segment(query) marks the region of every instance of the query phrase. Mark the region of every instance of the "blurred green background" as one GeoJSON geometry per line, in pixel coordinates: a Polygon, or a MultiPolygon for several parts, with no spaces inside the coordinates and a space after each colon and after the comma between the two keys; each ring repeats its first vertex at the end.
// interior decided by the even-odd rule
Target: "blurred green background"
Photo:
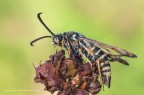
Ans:
{"type": "Polygon", "coordinates": [[[43,12],[42,17],[45,22],[51,29],[55,33],[60,33],[71,30],[77,31],[82,34],[88,37],[105,43],[123,48],[137,54],[138,58],[132,59],[126,58],[131,65],[127,67],[116,62],[111,64],[112,68],[112,79],[111,88],[109,89],[105,86],[105,90],[100,92],[99,95],[142,95],[144,92],[144,36],[144,0],[81,0],[0,0],[0,95],[52,95],[47,92],[42,90],[45,88],[42,84],[37,84],[32,81],[35,76],[35,71],[32,64],[33,63],[38,67],[40,60],[45,61],[49,55],[54,54],[56,49],[51,43],[51,39],[46,39],[35,43],[35,47],[31,47],[29,44],[31,40],[44,35],[50,35],[45,28],[41,25],[36,16],[38,12],[43,12]]]}

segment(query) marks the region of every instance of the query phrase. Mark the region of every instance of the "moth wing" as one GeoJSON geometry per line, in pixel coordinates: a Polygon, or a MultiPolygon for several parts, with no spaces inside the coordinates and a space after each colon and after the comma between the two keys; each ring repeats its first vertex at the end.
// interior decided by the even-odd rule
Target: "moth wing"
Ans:
{"type": "Polygon", "coordinates": [[[99,47],[105,52],[109,54],[112,54],[110,52],[111,50],[117,52],[119,54],[121,55],[119,56],[125,56],[133,58],[138,57],[136,55],[126,50],[116,47],[103,43],[98,41],[87,38],[80,37],[79,39],[84,40],[88,42],[94,43],[94,45],[99,47]]]}

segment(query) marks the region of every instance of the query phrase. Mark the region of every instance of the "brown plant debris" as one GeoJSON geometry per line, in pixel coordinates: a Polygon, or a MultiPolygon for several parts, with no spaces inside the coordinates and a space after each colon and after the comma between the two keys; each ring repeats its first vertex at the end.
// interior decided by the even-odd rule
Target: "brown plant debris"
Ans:
{"type": "Polygon", "coordinates": [[[99,92],[101,89],[101,84],[98,79],[98,71],[96,67],[92,67],[90,63],[83,64],[83,62],[76,57],[72,56],[69,57],[71,58],[67,58],[66,59],[64,50],[63,50],[56,52],[56,54],[50,56],[50,60],[49,60],[35,68],[36,72],[36,77],[35,75],[34,82],[36,83],[40,83],[44,84],[45,88],[44,90],[51,92],[52,94],[56,91],[58,91],[57,95],[89,95],[90,92],[93,95],[99,93],[99,92]]]}

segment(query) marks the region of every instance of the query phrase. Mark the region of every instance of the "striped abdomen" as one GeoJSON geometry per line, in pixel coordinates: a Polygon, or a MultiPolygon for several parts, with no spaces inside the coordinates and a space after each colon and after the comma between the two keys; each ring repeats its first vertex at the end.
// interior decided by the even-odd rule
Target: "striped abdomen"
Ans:
{"type": "Polygon", "coordinates": [[[99,60],[101,73],[102,77],[102,79],[103,83],[107,85],[109,87],[110,87],[111,73],[111,69],[108,59],[107,55],[97,46],[95,46],[92,42],[88,42],[84,40],[80,40],[79,43],[79,45],[83,54],[91,61],[96,62],[94,61],[99,60]]]}

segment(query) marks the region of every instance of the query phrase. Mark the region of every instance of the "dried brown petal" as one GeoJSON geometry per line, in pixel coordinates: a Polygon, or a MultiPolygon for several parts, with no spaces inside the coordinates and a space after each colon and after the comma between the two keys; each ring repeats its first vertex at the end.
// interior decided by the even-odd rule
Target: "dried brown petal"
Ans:
{"type": "Polygon", "coordinates": [[[60,91],[56,94],[59,95],[88,95],[88,93],[96,94],[97,93],[101,90],[101,85],[98,79],[98,74],[94,72],[98,72],[98,71],[96,67],[97,66],[93,66],[89,63],[83,64],[83,60],[76,56],[72,54],[70,57],[71,58],[65,58],[65,55],[64,50],[63,50],[56,52],[56,54],[50,56],[50,60],[46,61],[45,63],[41,65],[36,68],[36,76],[34,79],[35,82],[38,83],[43,83],[45,87],[45,90],[51,92],[52,94],[56,91],[60,91]]]}
{"type": "Polygon", "coordinates": [[[99,81],[98,80],[96,81],[89,82],[91,83],[88,85],[88,89],[87,89],[90,93],[95,94],[97,94],[101,89],[101,85],[99,81]]]}
{"type": "Polygon", "coordinates": [[[74,61],[70,59],[65,59],[63,62],[64,66],[65,64],[67,68],[66,67],[67,73],[66,71],[66,76],[71,76],[72,77],[76,74],[77,70],[75,66],[74,61]]]}
{"type": "Polygon", "coordinates": [[[52,59],[53,59],[53,62],[54,66],[60,65],[61,62],[65,57],[64,53],[65,54],[64,50],[60,50],[62,51],[59,51],[54,55],[52,59]]]}
{"type": "Polygon", "coordinates": [[[52,95],[55,91],[59,90],[54,87],[49,86],[47,82],[44,83],[45,87],[44,90],[49,91],[52,95]]]}
{"type": "Polygon", "coordinates": [[[36,71],[36,78],[35,76],[34,80],[36,83],[41,82],[41,83],[45,81],[47,78],[51,78],[55,72],[55,69],[53,65],[48,63],[45,63],[39,66],[35,69],[36,71]]]}
{"type": "Polygon", "coordinates": [[[88,84],[87,81],[85,81],[82,83],[81,84],[79,87],[80,89],[85,90],[88,84]]]}
{"type": "Polygon", "coordinates": [[[71,86],[71,82],[66,82],[68,81],[64,82],[63,81],[62,87],[63,85],[63,90],[66,91],[68,91],[69,90],[71,86]]]}
{"type": "Polygon", "coordinates": [[[80,78],[79,74],[78,74],[74,77],[73,77],[72,81],[71,81],[73,85],[79,85],[81,81],[80,78]]]}
{"type": "Polygon", "coordinates": [[[61,86],[62,80],[61,78],[57,76],[53,76],[52,78],[48,79],[48,81],[47,81],[49,86],[53,87],[57,87],[61,86]]]}
{"type": "Polygon", "coordinates": [[[72,95],[90,95],[84,90],[80,89],[76,89],[72,95]]]}
{"type": "Polygon", "coordinates": [[[70,95],[68,94],[64,91],[60,91],[56,94],[59,95],[70,95]]]}

